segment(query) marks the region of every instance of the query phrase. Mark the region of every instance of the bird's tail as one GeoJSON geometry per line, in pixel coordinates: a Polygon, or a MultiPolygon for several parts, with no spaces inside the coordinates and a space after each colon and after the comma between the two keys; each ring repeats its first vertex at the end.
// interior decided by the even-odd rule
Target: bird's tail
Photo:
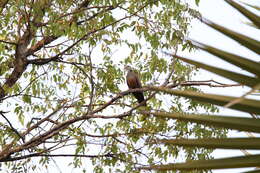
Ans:
{"type": "MultiPolygon", "coordinates": [[[[142,103],[144,100],[144,96],[142,92],[134,92],[133,94],[138,101],[138,103],[142,103]]],[[[147,104],[145,103],[143,103],[143,106],[147,106],[147,104]]]]}

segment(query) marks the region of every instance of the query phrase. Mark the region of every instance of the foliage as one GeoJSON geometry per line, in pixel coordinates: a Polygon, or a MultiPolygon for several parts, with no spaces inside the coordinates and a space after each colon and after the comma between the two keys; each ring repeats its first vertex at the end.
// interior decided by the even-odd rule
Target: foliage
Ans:
{"type": "MultiPolygon", "coordinates": [[[[193,42],[197,47],[217,57],[242,69],[240,73],[234,72],[230,70],[215,67],[182,57],[173,55],[177,58],[183,61],[197,66],[246,86],[250,87],[250,91],[242,96],[240,97],[233,97],[221,95],[204,94],[192,91],[184,91],[174,90],[163,87],[151,87],[152,90],[164,92],[173,95],[183,96],[194,100],[213,104],[240,111],[245,112],[251,115],[251,118],[245,118],[238,114],[237,116],[229,116],[225,115],[221,116],[211,115],[179,113],[155,112],[149,113],[155,116],[160,117],[181,120],[179,121],[192,122],[217,127],[221,127],[235,130],[244,131],[250,134],[248,138],[242,137],[232,137],[223,139],[221,138],[212,138],[204,137],[200,139],[169,139],[169,138],[154,140],[154,144],[158,143],[166,145],[174,145],[190,147],[206,148],[213,149],[217,148],[222,149],[259,150],[260,142],[260,138],[250,132],[260,133],[260,121],[259,117],[260,113],[260,102],[259,98],[260,88],[260,65],[259,61],[254,61],[247,58],[218,49],[198,42],[193,42]],[[252,94],[256,94],[254,99],[247,97],[252,94]],[[245,76],[244,72],[248,72],[245,76]]],[[[160,170],[164,171],[171,170],[204,170],[232,168],[255,167],[257,169],[248,172],[259,172],[260,158],[260,154],[244,154],[246,155],[236,157],[213,159],[200,159],[183,163],[174,163],[151,165],[147,167],[142,167],[142,169],[153,170],[160,170]]],[[[208,20],[202,18],[202,21],[207,25],[213,28],[239,43],[259,55],[260,45],[259,41],[221,26],[208,20]]],[[[259,29],[260,27],[260,17],[239,4],[230,0],[224,0],[229,4],[239,11],[249,19],[252,26],[259,29]]]]}
{"type": "MultiPolygon", "coordinates": [[[[218,128],[149,116],[144,119],[139,107],[131,95],[131,90],[122,91],[126,88],[123,69],[125,65],[131,65],[139,71],[142,79],[142,83],[151,86],[170,86],[180,89],[201,92],[197,85],[211,85],[211,82],[190,82],[192,76],[196,70],[193,66],[185,65],[179,60],[171,59],[161,53],[162,50],[173,50],[177,52],[180,47],[184,50],[194,50],[190,41],[184,41],[188,34],[188,27],[192,18],[200,16],[198,12],[190,8],[184,1],[160,0],[130,1],[84,0],[42,0],[26,1],[5,0],[0,3],[0,111],[1,117],[0,130],[0,161],[6,170],[16,172],[28,172],[37,171],[42,172],[42,168],[46,168],[58,162],[61,157],[65,158],[69,157],[70,166],[87,171],[92,164],[94,172],[100,172],[111,170],[110,172],[140,172],[136,167],[159,163],[165,163],[173,159],[187,160],[211,158],[212,149],[201,149],[185,147],[152,145],[148,142],[161,137],[187,138],[191,136],[198,137],[225,137],[226,131],[218,128]]],[[[217,111],[215,106],[175,96],[170,96],[161,92],[155,92],[146,88],[145,96],[148,101],[148,111],[155,110],[177,112],[184,112],[189,110],[202,111],[206,114],[217,111]]],[[[61,162],[63,168],[65,163],[61,162]]]]}

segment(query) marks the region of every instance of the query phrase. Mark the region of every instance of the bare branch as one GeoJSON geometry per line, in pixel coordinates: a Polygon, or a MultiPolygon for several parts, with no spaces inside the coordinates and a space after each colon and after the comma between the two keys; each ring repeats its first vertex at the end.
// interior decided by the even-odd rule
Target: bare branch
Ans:
{"type": "Polygon", "coordinates": [[[26,136],[28,134],[34,129],[40,126],[41,124],[49,119],[59,111],[63,108],[64,105],[61,106],[56,109],[51,113],[49,115],[42,119],[32,126],[28,128],[27,129],[26,131],[22,133],[22,136],[26,136]]]}
{"type": "Polygon", "coordinates": [[[113,154],[96,155],[88,155],[72,154],[44,154],[38,153],[35,153],[31,154],[18,157],[11,157],[3,159],[0,160],[0,162],[6,162],[19,160],[35,157],[78,157],[91,158],[108,157],[112,157],[115,155],[113,154]]]}
{"type": "Polygon", "coordinates": [[[0,42],[13,45],[17,45],[17,43],[5,40],[0,40],[0,42]]]}
{"type": "Polygon", "coordinates": [[[225,105],[223,106],[226,108],[232,107],[231,106],[236,104],[244,100],[246,96],[247,96],[256,91],[260,89],[260,84],[259,84],[255,86],[251,89],[251,90],[244,94],[240,97],[231,101],[225,105]]]}
{"type": "MultiPolygon", "coordinates": [[[[47,36],[45,37],[41,40],[36,43],[35,45],[28,49],[26,57],[27,56],[34,54],[36,51],[40,50],[43,46],[44,46],[49,44],[58,38],[59,37],[53,36],[47,36]]],[[[33,64],[33,61],[30,61],[31,64],[33,64]]],[[[38,61],[38,63],[42,62],[40,61],[42,60],[38,61]]]]}
{"type": "Polygon", "coordinates": [[[90,97],[89,106],[87,111],[87,115],[91,110],[92,112],[92,107],[94,96],[95,86],[93,74],[93,66],[91,56],[92,51],[90,51],[89,54],[88,58],[90,66],[89,65],[90,69],[90,78],[89,78],[91,86],[91,90],[90,97]]]}

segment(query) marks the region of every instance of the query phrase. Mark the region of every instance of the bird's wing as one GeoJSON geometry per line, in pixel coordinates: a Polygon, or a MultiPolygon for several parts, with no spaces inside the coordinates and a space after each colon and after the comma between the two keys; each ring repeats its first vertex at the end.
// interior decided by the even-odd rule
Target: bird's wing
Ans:
{"type": "Polygon", "coordinates": [[[138,76],[135,72],[128,72],[127,77],[127,84],[129,88],[140,88],[142,87],[141,84],[140,80],[138,76]]]}
{"type": "Polygon", "coordinates": [[[140,80],[140,79],[137,73],[133,73],[135,74],[135,77],[138,88],[141,88],[142,86],[140,80]]]}

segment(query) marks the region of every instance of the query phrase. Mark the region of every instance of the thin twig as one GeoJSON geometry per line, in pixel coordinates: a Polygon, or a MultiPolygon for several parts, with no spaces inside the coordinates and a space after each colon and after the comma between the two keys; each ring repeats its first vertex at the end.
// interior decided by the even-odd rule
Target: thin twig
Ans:
{"type": "Polygon", "coordinates": [[[9,41],[4,40],[0,40],[0,42],[13,45],[17,45],[17,43],[9,41]]]}
{"type": "Polygon", "coordinates": [[[8,118],[3,114],[8,112],[6,112],[0,111],[0,115],[7,121],[9,125],[13,132],[14,131],[20,139],[23,139],[21,140],[25,143],[24,137],[16,130],[8,119],[8,118]]]}
{"type": "Polygon", "coordinates": [[[260,89],[260,84],[257,85],[251,89],[251,90],[244,94],[240,97],[231,101],[225,105],[223,106],[226,108],[230,107],[244,100],[246,96],[250,95],[251,93],[255,92],[255,91],[260,89]]]}

